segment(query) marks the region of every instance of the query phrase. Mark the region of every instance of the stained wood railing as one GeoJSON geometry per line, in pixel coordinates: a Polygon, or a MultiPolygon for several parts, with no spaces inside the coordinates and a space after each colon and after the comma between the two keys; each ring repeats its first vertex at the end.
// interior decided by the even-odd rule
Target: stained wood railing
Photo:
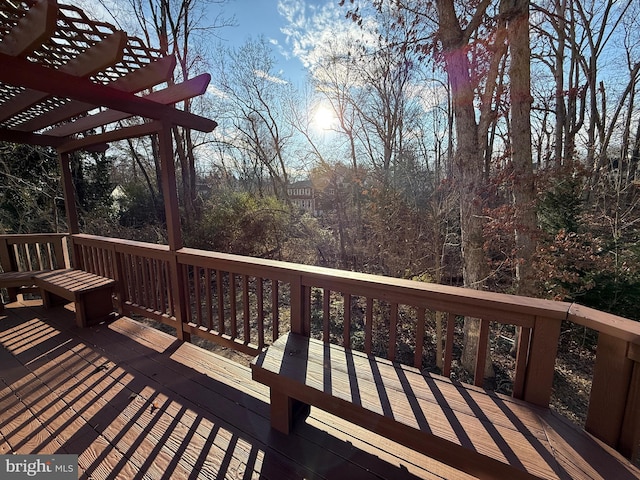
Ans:
{"type": "Polygon", "coordinates": [[[66,234],[30,234],[0,235],[0,266],[4,272],[14,271],[19,272],[26,271],[49,270],[68,267],[69,260],[64,241],[66,234]]]}
{"type": "Polygon", "coordinates": [[[78,268],[100,275],[112,278],[118,282],[116,290],[117,302],[120,313],[124,315],[139,315],[176,327],[179,337],[182,333],[179,323],[182,319],[180,308],[184,301],[180,302],[179,293],[182,289],[177,275],[178,271],[175,253],[170,252],[168,246],[86,235],[74,235],[73,239],[74,265],[78,268]]]}
{"type": "Polygon", "coordinates": [[[178,338],[187,339],[193,334],[249,354],[256,354],[287,330],[307,335],[422,368],[434,352],[433,324],[436,313],[444,317],[444,352],[442,356],[442,374],[451,375],[454,359],[454,336],[458,336],[462,316],[479,319],[480,331],[473,382],[480,385],[483,379],[485,352],[492,347],[493,333],[501,328],[518,329],[515,365],[513,373],[513,396],[546,407],[550,400],[561,325],[564,320],[600,332],[585,429],[637,462],[640,455],[640,323],[574,304],[500,294],[289,263],[184,248],[174,253],[165,246],[85,235],[73,235],[74,266],[118,280],[118,304],[121,313],[142,315],[176,327],[178,338]]]}
{"type": "MultiPolygon", "coordinates": [[[[69,258],[68,245],[65,240],[66,234],[32,234],[0,235],[0,271],[9,275],[9,272],[19,272],[23,273],[57,269],[69,267],[69,258]]],[[[26,284],[19,286],[9,286],[5,284],[8,301],[14,301],[19,293],[37,293],[39,288],[26,284]]],[[[2,296],[0,291],[0,302],[2,302],[2,296]]]]}

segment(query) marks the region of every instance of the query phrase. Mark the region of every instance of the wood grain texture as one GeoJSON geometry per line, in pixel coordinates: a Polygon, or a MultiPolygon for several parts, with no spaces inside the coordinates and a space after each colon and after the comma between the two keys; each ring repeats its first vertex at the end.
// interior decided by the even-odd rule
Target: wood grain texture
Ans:
{"type": "Polygon", "coordinates": [[[35,301],[29,307],[22,303],[10,303],[0,321],[0,378],[5,383],[0,385],[0,448],[25,453],[51,450],[56,444],[60,451],[80,454],[80,471],[88,478],[187,478],[198,475],[204,478],[261,478],[277,480],[306,478],[431,479],[442,478],[441,472],[454,473],[445,478],[466,478],[463,474],[392,442],[353,431],[353,425],[314,409],[309,418],[311,424],[286,436],[274,433],[269,426],[269,389],[252,380],[249,368],[189,344],[182,344],[173,337],[123,317],[111,323],[80,329],[73,326],[73,312],[59,308],[44,311],[35,301]]]}
{"type": "Polygon", "coordinates": [[[419,370],[289,333],[282,337],[252,362],[252,374],[254,379],[268,386],[282,398],[279,418],[287,418],[286,398],[295,399],[317,407],[419,451],[470,474],[485,478],[581,478],[584,473],[600,479],[605,472],[632,479],[630,466],[610,449],[598,444],[585,432],[564,427],[557,433],[548,418],[548,410],[510,398],[488,393],[477,387],[456,384],[442,377],[420,374],[419,370]],[[592,458],[607,459],[606,469],[592,462],[592,458]],[[576,455],[572,442],[580,445],[583,449],[576,455]],[[571,469],[562,466],[569,460],[571,469]],[[548,439],[551,435],[554,439],[553,447],[548,439]]]}

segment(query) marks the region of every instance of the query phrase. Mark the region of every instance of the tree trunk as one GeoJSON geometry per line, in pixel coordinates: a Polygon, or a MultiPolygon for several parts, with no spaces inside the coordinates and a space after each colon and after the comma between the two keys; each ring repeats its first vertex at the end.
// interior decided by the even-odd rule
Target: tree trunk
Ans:
{"type": "Polygon", "coordinates": [[[511,60],[510,67],[511,125],[513,178],[512,191],[515,210],[515,241],[518,258],[516,265],[517,294],[530,296],[534,294],[533,275],[531,267],[531,260],[535,251],[536,216],[535,211],[535,189],[532,160],[530,110],[532,102],[530,79],[529,11],[529,0],[518,0],[511,8],[512,15],[508,23],[508,36],[511,60]]]}
{"type": "MultiPolygon", "coordinates": [[[[484,252],[483,225],[483,203],[482,194],[484,182],[483,156],[479,146],[479,135],[474,106],[474,91],[471,76],[471,69],[466,51],[466,45],[461,27],[451,0],[439,0],[437,4],[439,23],[439,36],[443,47],[446,69],[451,90],[456,129],[457,146],[454,158],[457,181],[460,191],[461,248],[462,252],[464,286],[468,288],[482,289],[488,270],[484,252]]],[[[464,347],[461,362],[467,370],[474,371],[479,334],[479,319],[466,318],[464,329],[464,347]]],[[[485,378],[494,376],[492,364],[489,358],[485,369],[485,378]]]]}

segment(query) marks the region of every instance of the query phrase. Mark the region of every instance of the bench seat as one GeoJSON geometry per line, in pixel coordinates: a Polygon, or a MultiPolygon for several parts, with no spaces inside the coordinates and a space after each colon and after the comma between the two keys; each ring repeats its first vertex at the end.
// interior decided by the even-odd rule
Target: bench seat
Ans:
{"type": "Polygon", "coordinates": [[[297,411],[306,413],[310,404],[479,478],[542,479],[596,478],[637,479],[640,472],[616,452],[549,410],[472,386],[455,383],[444,377],[422,373],[417,369],[295,334],[289,333],[276,341],[251,362],[253,379],[270,387],[272,428],[288,434],[297,411]]]}
{"type": "Polygon", "coordinates": [[[99,322],[107,318],[113,311],[112,292],[116,282],[112,279],[77,269],[63,269],[39,273],[33,276],[35,285],[40,288],[45,308],[67,301],[74,302],[75,307],[76,323],[79,327],[85,327],[99,322]]]}
{"type": "MultiPolygon", "coordinates": [[[[9,301],[14,301],[18,293],[32,293],[40,290],[34,285],[34,275],[41,274],[50,270],[38,270],[36,271],[16,271],[0,272],[0,288],[6,288],[9,293],[9,301]]],[[[5,308],[0,297],[0,312],[5,308]]]]}
{"type": "Polygon", "coordinates": [[[0,273],[0,288],[13,288],[25,286],[29,286],[34,285],[33,277],[35,275],[47,272],[46,270],[41,270],[37,271],[4,272],[0,273]]]}

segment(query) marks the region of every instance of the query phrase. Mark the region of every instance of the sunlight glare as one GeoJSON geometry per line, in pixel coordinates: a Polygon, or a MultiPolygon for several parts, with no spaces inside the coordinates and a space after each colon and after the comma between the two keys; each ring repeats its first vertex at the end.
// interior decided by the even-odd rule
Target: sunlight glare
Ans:
{"type": "Polygon", "coordinates": [[[324,131],[331,130],[335,125],[337,121],[335,114],[332,109],[324,105],[319,105],[314,111],[312,123],[314,127],[318,130],[324,131]]]}

